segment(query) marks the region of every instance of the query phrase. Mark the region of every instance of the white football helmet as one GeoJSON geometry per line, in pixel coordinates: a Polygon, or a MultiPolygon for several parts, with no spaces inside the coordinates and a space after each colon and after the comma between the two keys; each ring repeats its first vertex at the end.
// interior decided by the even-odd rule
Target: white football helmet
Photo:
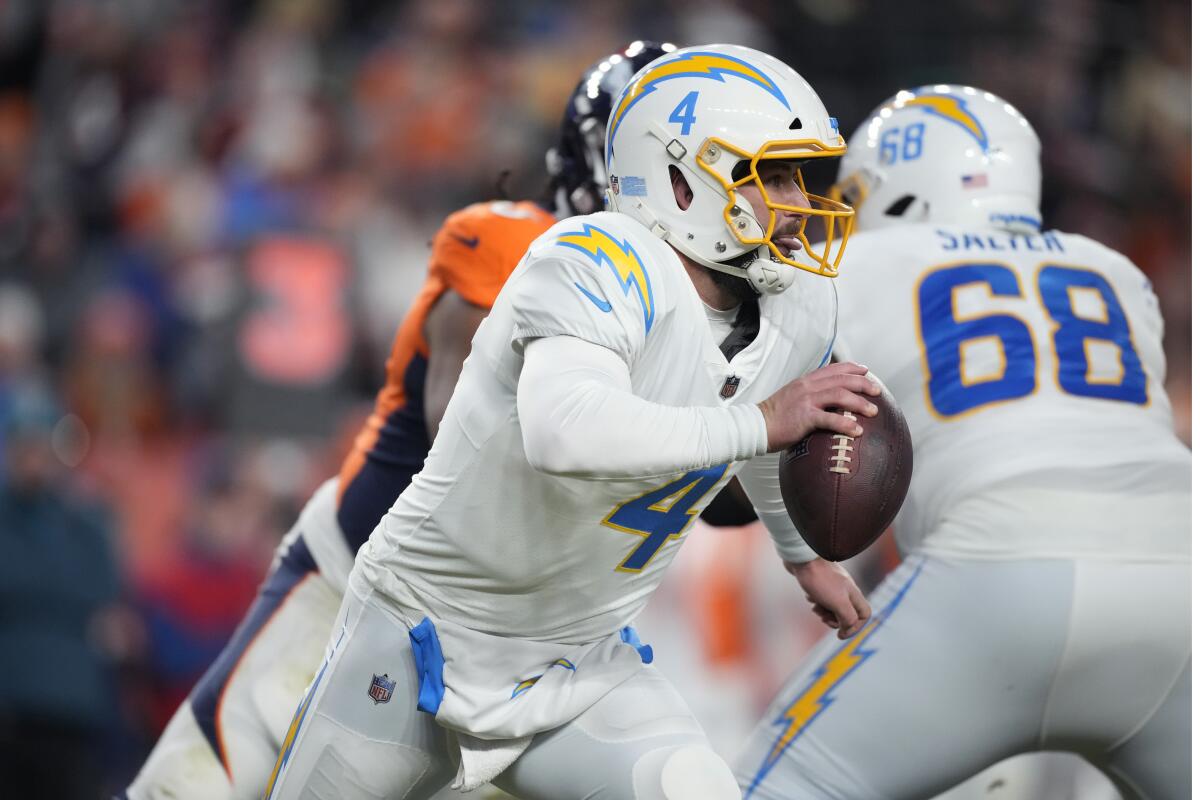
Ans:
{"type": "Polygon", "coordinates": [[[636,74],[617,99],[607,125],[608,207],[636,218],[686,256],[707,267],[745,278],[761,292],[782,292],[796,275],[788,266],[834,277],[843,249],[830,256],[831,243],[848,235],[855,215],[850,206],[805,192],[799,166],[806,159],[839,156],[846,150],[836,124],[808,83],[780,60],[746,47],[719,44],[681,49],[658,58],[636,74]],[[813,207],[784,206],[770,201],[758,173],[758,163],[765,159],[797,162],[795,179],[813,207]],[[804,250],[791,253],[772,240],[780,210],[822,219],[826,227],[823,246],[812,247],[803,229],[796,235],[804,250]],[[754,183],[770,212],[765,230],[737,188],[754,183]],[[686,211],[678,207],[669,170],[673,166],[681,170],[694,195],[686,211]]]}
{"type": "Polygon", "coordinates": [[[966,86],[940,84],[902,91],[879,106],[853,134],[839,169],[839,180],[831,195],[852,205],[857,213],[857,225],[864,230],[896,224],[930,222],[992,227],[1018,233],[1036,233],[1040,228],[1040,141],[1025,117],[1014,107],[992,93],[966,86]]]}

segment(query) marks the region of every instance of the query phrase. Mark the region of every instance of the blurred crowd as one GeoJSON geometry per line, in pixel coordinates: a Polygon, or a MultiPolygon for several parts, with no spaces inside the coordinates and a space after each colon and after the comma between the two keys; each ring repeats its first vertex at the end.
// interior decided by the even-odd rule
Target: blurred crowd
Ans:
{"type": "Polygon", "coordinates": [[[1023,110],[1043,138],[1047,226],[1083,233],[1126,253],[1148,274],[1163,301],[1171,392],[1181,436],[1190,441],[1190,7],[1188,3],[1105,0],[936,0],[884,3],[849,0],[666,0],[650,10],[641,2],[285,0],[0,0],[0,749],[0,787],[15,766],[59,759],[67,746],[91,754],[71,779],[114,788],[134,769],[173,709],[230,633],[252,596],[276,544],[309,492],[336,468],[380,381],[392,333],[422,278],[431,235],[445,214],[474,199],[538,196],[544,185],[543,157],[570,91],[584,66],[632,39],[741,42],[779,55],[809,80],[848,133],[877,102],[899,88],[933,82],[964,82],[993,90],[1023,110]],[[20,743],[31,725],[47,730],[45,753],[20,743]]]}

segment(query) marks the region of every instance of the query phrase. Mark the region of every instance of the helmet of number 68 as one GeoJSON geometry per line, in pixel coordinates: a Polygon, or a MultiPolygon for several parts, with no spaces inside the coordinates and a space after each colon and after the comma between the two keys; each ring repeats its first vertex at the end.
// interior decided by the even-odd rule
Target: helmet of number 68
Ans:
{"type": "Polygon", "coordinates": [[[609,208],[635,217],[687,257],[709,268],[748,279],[759,292],[778,293],[790,286],[797,269],[834,277],[855,215],[850,206],[806,192],[799,168],[809,159],[841,156],[846,145],[818,96],[804,79],[776,58],[745,47],[719,44],[681,49],[658,58],[635,75],[616,100],[608,122],[606,158],[609,208]],[[808,203],[784,206],[771,199],[758,171],[766,161],[783,161],[795,167],[794,176],[808,203]],[[780,233],[786,216],[801,215],[800,249],[792,252],[772,241],[780,233]],[[672,167],[678,169],[694,194],[688,208],[681,208],[672,186],[672,167]],[[766,225],[760,224],[747,201],[737,190],[759,192],[768,210],[766,225]],[[814,218],[824,224],[823,241],[814,246],[806,235],[814,218]],[[831,252],[834,239],[842,243],[831,252]]]}
{"type": "Polygon", "coordinates": [[[1029,123],[1015,107],[989,92],[966,86],[940,84],[902,91],[880,105],[852,135],[833,195],[855,206],[858,226],[867,230],[895,224],[939,223],[998,228],[1018,233],[1036,233],[1040,228],[1040,141],[1029,123]]]}

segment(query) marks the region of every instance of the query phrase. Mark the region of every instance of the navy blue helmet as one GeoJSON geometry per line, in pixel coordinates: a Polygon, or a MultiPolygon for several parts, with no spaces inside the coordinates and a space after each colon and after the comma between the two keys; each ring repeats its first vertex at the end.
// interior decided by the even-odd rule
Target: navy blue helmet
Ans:
{"type": "Polygon", "coordinates": [[[621,51],[600,60],[584,72],[566,107],[557,144],[546,153],[547,166],[554,192],[554,204],[559,216],[592,213],[603,209],[603,195],[607,182],[604,157],[605,130],[614,100],[638,71],[655,59],[676,49],[675,44],[640,41],[633,42],[621,51]]]}

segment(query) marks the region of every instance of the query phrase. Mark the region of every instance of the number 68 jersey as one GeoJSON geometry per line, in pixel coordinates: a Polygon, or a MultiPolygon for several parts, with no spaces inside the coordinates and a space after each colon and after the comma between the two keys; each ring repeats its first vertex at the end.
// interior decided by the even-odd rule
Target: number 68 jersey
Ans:
{"type": "Polygon", "coordinates": [[[1030,236],[948,226],[903,225],[856,234],[848,245],[839,277],[839,355],[867,364],[893,392],[906,416],[914,441],[914,477],[896,528],[901,548],[980,557],[1060,556],[1183,557],[1187,552],[1187,502],[1170,504],[1169,519],[1161,519],[1163,504],[1149,505],[1162,496],[1185,497],[1190,490],[1190,452],[1173,434],[1171,409],[1164,387],[1163,321],[1150,282],[1127,258],[1085,237],[1052,231],[1030,236]],[[1129,520],[1089,519],[1088,498],[1092,492],[1128,495],[1129,520]]]}

